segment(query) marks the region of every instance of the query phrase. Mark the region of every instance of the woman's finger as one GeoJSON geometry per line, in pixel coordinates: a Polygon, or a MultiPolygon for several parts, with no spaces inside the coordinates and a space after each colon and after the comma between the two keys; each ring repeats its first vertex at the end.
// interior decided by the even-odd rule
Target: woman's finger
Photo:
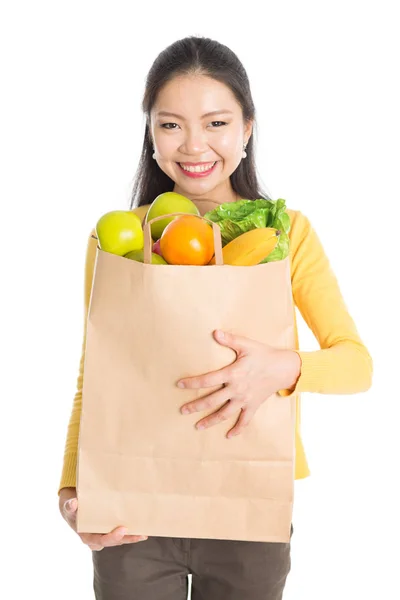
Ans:
{"type": "Polygon", "coordinates": [[[206,388],[224,384],[230,381],[232,374],[236,367],[235,363],[231,364],[218,370],[214,371],[198,376],[183,378],[177,382],[178,387],[190,389],[206,388]]]}
{"type": "Polygon", "coordinates": [[[127,543],[135,543],[146,540],[148,536],[136,535],[125,535],[127,529],[123,527],[117,527],[116,529],[106,534],[79,533],[81,540],[93,550],[101,550],[102,548],[120,545],[127,543]]]}
{"type": "Polygon", "coordinates": [[[146,541],[148,538],[148,536],[132,535],[126,535],[124,537],[120,543],[121,544],[136,543],[142,541],[146,541]]]}
{"type": "Polygon", "coordinates": [[[80,533],[78,533],[79,536],[84,544],[88,545],[89,547],[94,546],[104,546],[101,539],[102,535],[102,534],[80,533]]]}
{"type": "Polygon", "coordinates": [[[93,551],[99,551],[103,549],[105,547],[95,544],[88,544],[89,548],[93,551]]]}
{"type": "Polygon", "coordinates": [[[127,531],[127,527],[118,527],[111,532],[107,534],[102,534],[100,544],[104,546],[104,547],[108,546],[119,545],[126,543],[135,543],[140,541],[144,541],[143,538],[148,536],[136,535],[126,535],[127,531]]]}
{"type": "Polygon", "coordinates": [[[78,502],[76,498],[70,498],[64,503],[63,508],[63,516],[71,528],[76,532],[76,522],[78,502]]]}
{"type": "Polygon", "coordinates": [[[100,534],[100,544],[105,547],[112,546],[119,544],[123,539],[127,532],[127,528],[123,527],[117,527],[112,531],[106,534],[100,534]]]}
{"type": "Polygon", "coordinates": [[[221,423],[240,411],[242,405],[237,401],[232,400],[228,402],[217,411],[196,423],[196,429],[205,429],[217,424],[221,423]]]}
{"type": "Polygon", "coordinates": [[[248,425],[250,423],[256,412],[256,410],[251,410],[247,408],[242,410],[237,421],[235,425],[227,434],[227,438],[229,438],[240,434],[248,425]]]}
{"type": "MultiPolygon", "coordinates": [[[[131,543],[138,543],[138,542],[147,540],[148,538],[147,536],[129,535],[125,535],[122,539],[122,540],[115,544],[114,545],[116,546],[131,543]]],[[[103,550],[105,546],[103,546],[99,544],[98,544],[91,543],[87,544],[92,551],[99,551],[103,550]]]]}
{"type": "Polygon", "coordinates": [[[147,536],[135,535],[125,535],[121,538],[114,538],[114,542],[112,538],[109,538],[110,534],[99,534],[99,538],[95,541],[92,537],[90,541],[85,542],[90,548],[92,550],[98,551],[103,549],[104,547],[108,547],[117,546],[130,543],[136,543],[147,540],[147,536]],[[106,542],[104,539],[106,535],[107,537],[106,542]]]}
{"type": "Polygon", "coordinates": [[[202,411],[221,408],[221,406],[229,400],[232,393],[229,391],[229,387],[224,387],[200,399],[198,399],[182,406],[181,411],[182,414],[189,414],[197,412],[202,411]]]}
{"type": "Polygon", "coordinates": [[[76,514],[78,504],[77,499],[78,498],[69,498],[64,504],[64,512],[70,516],[74,516],[72,515],[76,514]]]}

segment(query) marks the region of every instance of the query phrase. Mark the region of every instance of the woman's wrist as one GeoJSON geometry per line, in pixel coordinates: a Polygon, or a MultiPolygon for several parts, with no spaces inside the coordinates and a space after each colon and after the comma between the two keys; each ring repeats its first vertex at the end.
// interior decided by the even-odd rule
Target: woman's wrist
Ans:
{"type": "Polygon", "coordinates": [[[296,351],[288,350],[287,353],[287,380],[285,385],[285,389],[293,390],[295,387],[300,376],[302,363],[299,355],[296,351]]]}

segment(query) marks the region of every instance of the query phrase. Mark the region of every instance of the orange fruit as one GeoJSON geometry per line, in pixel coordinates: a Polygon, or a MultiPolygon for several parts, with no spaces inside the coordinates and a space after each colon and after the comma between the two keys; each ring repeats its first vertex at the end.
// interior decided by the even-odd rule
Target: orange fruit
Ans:
{"type": "Polygon", "coordinates": [[[191,215],[184,215],[176,218],[168,224],[164,230],[160,239],[160,249],[163,257],[169,264],[182,265],[206,265],[211,259],[214,254],[214,243],[212,227],[202,219],[191,215]]]}

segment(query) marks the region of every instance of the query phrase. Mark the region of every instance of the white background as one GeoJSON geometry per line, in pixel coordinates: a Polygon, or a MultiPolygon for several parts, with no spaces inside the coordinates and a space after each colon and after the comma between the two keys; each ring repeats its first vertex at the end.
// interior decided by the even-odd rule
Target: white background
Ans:
{"type": "MultiPolygon", "coordinates": [[[[398,85],[399,25],[393,1],[358,2],[354,0],[249,3],[145,3],[141,9],[132,2],[47,1],[17,2],[3,3],[0,16],[1,94],[1,129],[2,371],[2,549],[6,556],[1,584],[8,600],[29,597],[85,600],[93,597],[91,552],[59,516],[57,494],[67,428],[74,394],[83,332],[83,274],[87,237],[101,214],[115,208],[127,208],[143,137],[144,123],[140,108],[146,74],[158,53],[175,40],[192,34],[212,37],[232,48],[248,72],[258,116],[257,163],[262,182],[273,198],[285,197],[288,207],[303,211],[315,226],[337,276],[349,310],[374,360],[374,385],[368,393],[344,396],[302,395],[302,433],[313,476],[296,484],[292,568],[284,596],[286,600],[391,599],[400,598],[398,534],[399,324],[397,214],[399,199],[399,90],[398,85]]],[[[300,321],[300,349],[318,349],[311,331],[300,321]]]]}

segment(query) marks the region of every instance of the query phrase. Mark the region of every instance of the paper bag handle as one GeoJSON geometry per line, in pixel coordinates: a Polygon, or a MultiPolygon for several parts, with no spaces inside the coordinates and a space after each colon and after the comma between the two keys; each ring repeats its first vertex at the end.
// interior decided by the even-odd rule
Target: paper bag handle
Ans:
{"type": "Polygon", "coordinates": [[[173,216],[194,216],[203,220],[212,225],[213,230],[215,259],[215,265],[223,265],[221,230],[217,224],[206,218],[200,215],[178,212],[176,213],[171,213],[156,217],[150,220],[143,226],[144,236],[144,264],[150,264],[152,251],[150,225],[154,222],[173,216]]]}

